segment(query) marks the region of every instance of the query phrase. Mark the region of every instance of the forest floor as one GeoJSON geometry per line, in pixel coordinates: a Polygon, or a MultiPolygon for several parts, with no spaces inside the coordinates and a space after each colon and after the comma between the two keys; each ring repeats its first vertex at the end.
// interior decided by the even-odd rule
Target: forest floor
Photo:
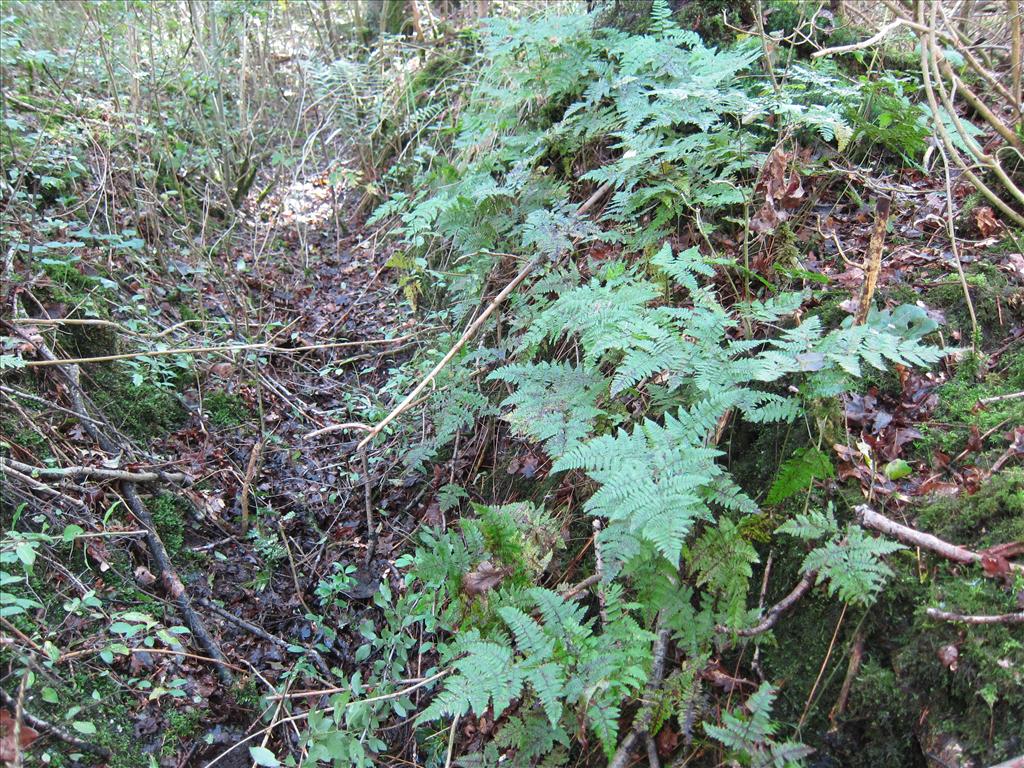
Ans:
{"type": "MultiPolygon", "coordinates": [[[[2,614],[5,670],[25,669],[20,679],[4,678],[5,705],[36,718],[0,734],[0,761],[27,750],[54,765],[249,767],[254,745],[296,755],[305,747],[291,713],[346,686],[358,697],[376,693],[349,681],[370,678],[380,652],[366,644],[384,625],[381,593],[401,594],[408,584],[401,560],[423,529],[455,527],[441,502],[442,488],[460,480],[477,502],[471,482],[487,473],[491,487],[547,477],[551,459],[500,425],[471,431],[422,476],[408,471],[386,432],[366,457],[356,445],[445,353],[460,331],[411,306],[388,226],[369,226],[359,196],[329,173],[309,171],[246,203],[214,237],[169,219],[148,220],[151,230],[97,238],[87,226],[51,206],[4,223],[5,263],[0,431],[5,469],[3,492],[5,569],[25,571],[11,580],[14,610],[2,614]],[[137,486],[157,537],[132,505],[137,486]],[[182,599],[196,612],[193,627],[183,623],[182,599]],[[176,246],[191,236],[204,247],[176,246]]],[[[930,370],[871,372],[839,404],[843,435],[821,449],[835,461],[836,474],[817,483],[829,500],[847,490],[907,524],[925,518],[931,533],[979,551],[1024,539],[1021,459],[1024,455],[1024,244],[962,180],[888,162],[848,168],[778,145],[757,173],[758,209],[748,223],[763,232],[743,273],[808,288],[799,316],[817,315],[832,329],[856,311],[869,267],[866,260],[882,197],[892,201],[874,301],[880,306],[918,305],[940,324],[939,338],[951,353],[930,370]]],[[[952,624],[922,627],[914,613],[928,567],[919,552],[899,563],[898,588],[841,631],[847,607],[813,596],[777,634],[803,653],[784,657],[768,644],[711,660],[702,674],[721,692],[757,687],[743,675],[792,681],[779,698],[798,730],[815,704],[803,738],[839,764],[867,738],[877,745],[912,731],[932,764],[955,765],[961,745],[946,723],[927,723],[929,710],[978,703],[971,716],[999,729],[989,697],[1021,702],[1009,671],[990,692],[982,673],[1013,667],[1020,642],[989,643],[952,624]],[[850,694],[839,692],[858,642],[866,671],[841,729],[828,705],[850,694]],[[940,677],[957,665],[935,655],[952,647],[973,675],[966,683],[940,677]]],[[[729,425],[724,441],[732,471],[744,487],[766,489],[792,449],[778,431],[729,425]]],[[[560,531],[563,541],[539,579],[552,590],[583,581],[595,538],[588,520],[560,531]]],[[[378,725],[384,764],[425,764],[409,717],[397,714],[378,725]]],[[[496,722],[469,715],[436,733],[432,764],[450,762],[453,742],[480,749],[496,722]]],[[[420,685],[438,658],[420,635],[402,684],[420,685]]],[[[98,173],[96,161],[79,184],[83,201],[103,200],[117,180],[98,173]]],[[[961,594],[986,609],[1006,591],[979,579],[961,594]]],[[[667,725],[655,748],[666,759],[690,736],[667,725]]],[[[609,256],[603,243],[572,254],[580,273],[609,256]]],[[[735,257],[745,249],[731,235],[715,233],[709,244],[735,257]]],[[[104,213],[111,222],[139,222],[122,189],[122,208],[104,213]]],[[[578,509],[575,481],[566,479],[550,494],[578,509]]],[[[1008,561],[996,551],[988,577],[1008,579],[1008,561]]],[[[587,739],[579,765],[606,760],[587,739]]],[[[956,590],[945,564],[932,570],[935,582],[956,590]]],[[[779,590],[765,569],[761,608],[779,590]]],[[[482,296],[501,290],[488,270],[482,296]]],[[[418,425],[419,413],[408,411],[400,419],[418,425]]],[[[431,695],[417,688],[417,707],[431,695]]]]}
{"type": "MultiPolygon", "coordinates": [[[[373,594],[382,579],[401,589],[401,574],[393,565],[421,521],[438,525],[437,484],[408,486],[390,465],[378,465],[371,480],[379,532],[369,571],[363,568],[369,540],[362,473],[354,449],[361,432],[329,427],[351,421],[387,383],[423,331],[386,266],[390,248],[379,230],[336,220],[337,199],[324,178],[315,176],[263,201],[206,265],[174,261],[123,287],[150,306],[159,306],[163,327],[194,321],[239,329],[216,337],[217,345],[248,339],[246,325],[267,329],[275,348],[311,347],[306,351],[201,354],[190,377],[175,385],[175,398],[158,389],[130,403],[116,402],[126,385],[109,374],[129,361],[83,363],[81,381],[113,428],[137,445],[138,459],[113,461],[99,453],[73,420],[58,419],[44,441],[33,436],[41,424],[27,399],[3,417],[10,458],[35,465],[57,455],[68,465],[132,468],[145,464],[185,475],[186,483],[154,489],[149,506],[178,572],[212,635],[244,687],[227,688],[202,658],[135,650],[101,674],[86,660],[110,641],[82,619],[68,621],[54,639],[80,669],[81,691],[60,690],[60,700],[93,690],[114,693],[104,678],[111,674],[166,687],[171,680],[189,696],[120,693],[84,704],[78,717],[100,724],[99,742],[119,756],[110,765],[133,765],[139,754],[157,754],[166,766],[204,765],[259,726],[258,697],[278,690],[298,651],[317,645],[328,665],[355,670],[361,621],[374,618],[373,594]],[[317,585],[350,567],[360,570],[341,587],[347,610],[335,613],[318,604],[317,585]],[[174,294],[182,280],[191,287],[188,295],[174,294]]],[[[991,222],[988,208],[968,211],[976,236],[957,245],[981,329],[986,371],[970,386],[948,368],[881,379],[846,401],[845,419],[882,461],[908,462],[905,474],[872,471],[854,455],[840,467],[840,477],[856,477],[867,492],[900,503],[982,485],[993,459],[1001,465],[1024,448],[1019,392],[1024,386],[1024,256],[991,222]]],[[[944,183],[909,170],[873,179],[850,171],[847,183],[892,195],[894,215],[878,288],[880,299],[923,304],[942,319],[950,345],[970,346],[970,319],[947,231],[944,183]]],[[[118,492],[110,485],[101,492],[108,508],[107,538],[91,539],[81,549],[78,572],[59,571],[47,588],[46,602],[108,592],[127,606],[156,608],[169,598],[146,568],[148,557],[130,518],[117,510],[118,492]]],[[[864,253],[875,221],[871,208],[826,199],[823,195],[778,244],[823,278],[836,318],[847,314],[865,277],[854,255],[864,253]]],[[[116,352],[122,347],[101,329],[67,327],[54,334],[46,323],[18,325],[18,331],[71,358],[116,352]]],[[[25,277],[15,291],[37,319],[58,319],[69,314],[68,303],[52,300],[54,279],[45,273],[25,277]]],[[[50,372],[28,370],[4,394],[45,397],[60,384],[50,372]]],[[[104,250],[83,250],[80,273],[103,270],[104,250]]],[[[248,755],[236,749],[220,766],[249,765],[248,755]]],[[[956,188],[957,216],[970,188],[956,188]]],[[[330,684],[326,670],[310,669],[311,676],[330,684]]],[[[786,263],[786,257],[768,250],[772,261],[786,263]]],[[[60,491],[76,492],[70,480],[60,491]]]]}

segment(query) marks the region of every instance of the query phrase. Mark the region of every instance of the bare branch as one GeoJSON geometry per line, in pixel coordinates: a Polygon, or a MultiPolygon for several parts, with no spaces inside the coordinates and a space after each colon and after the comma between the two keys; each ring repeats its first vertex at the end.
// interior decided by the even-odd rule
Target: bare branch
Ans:
{"type": "Polygon", "coordinates": [[[976,625],[1009,624],[1019,624],[1024,623],[1024,611],[998,615],[969,615],[946,611],[935,608],[928,608],[926,612],[929,617],[943,621],[976,625]]]}
{"type": "Polygon", "coordinates": [[[735,629],[722,625],[716,625],[716,631],[723,634],[735,634],[741,637],[752,637],[763,633],[771,629],[785,613],[789,611],[814,585],[818,575],[816,570],[806,572],[791,592],[767,611],[761,621],[753,627],[741,629],[735,629]]]}

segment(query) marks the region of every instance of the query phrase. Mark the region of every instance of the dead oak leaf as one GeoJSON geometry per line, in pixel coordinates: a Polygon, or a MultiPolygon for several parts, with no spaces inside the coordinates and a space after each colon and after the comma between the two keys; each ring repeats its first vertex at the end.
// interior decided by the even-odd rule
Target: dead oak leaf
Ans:
{"type": "Polygon", "coordinates": [[[484,560],[473,570],[465,574],[462,579],[462,589],[469,596],[483,595],[498,586],[509,573],[509,569],[496,566],[488,560],[484,560]]]}

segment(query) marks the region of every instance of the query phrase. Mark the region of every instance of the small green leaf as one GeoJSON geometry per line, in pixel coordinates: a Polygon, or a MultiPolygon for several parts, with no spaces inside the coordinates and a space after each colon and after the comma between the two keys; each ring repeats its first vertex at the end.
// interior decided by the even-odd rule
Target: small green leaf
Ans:
{"type": "Polygon", "coordinates": [[[50,687],[44,687],[41,692],[41,696],[44,701],[51,704],[57,704],[59,701],[58,695],[54,689],[50,687]]]}
{"type": "Polygon", "coordinates": [[[278,760],[272,751],[260,746],[250,746],[249,750],[251,758],[258,766],[262,766],[266,768],[275,768],[280,765],[278,760]]]}
{"type": "Polygon", "coordinates": [[[89,735],[94,734],[98,731],[95,726],[91,721],[76,721],[71,724],[73,728],[81,733],[89,735]]]}
{"type": "Polygon", "coordinates": [[[912,474],[913,470],[909,463],[902,459],[896,459],[886,464],[884,468],[884,472],[887,478],[891,480],[898,480],[912,474]]]}

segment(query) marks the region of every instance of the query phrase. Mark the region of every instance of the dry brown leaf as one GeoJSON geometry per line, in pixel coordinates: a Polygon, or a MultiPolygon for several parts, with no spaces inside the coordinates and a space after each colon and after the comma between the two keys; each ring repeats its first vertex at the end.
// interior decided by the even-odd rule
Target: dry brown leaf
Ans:
{"type": "Polygon", "coordinates": [[[987,237],[1002,228],[1002,224],[996,218],[994,212],[991,207],[985,206],[981,206],[973,210],[973,216],[975,225],[978,231],[983,237],[987,237]]]}
{"type": "Polygon", "coordinates": [[[39,736],[38,732],[26,724],[22,723],[17,746],[14,739],[15,725],[15,718],[5,709],[0,709],[0,761],[7,763],[13,763],[19,752],[18,744],[21,750],[28,748],[39,736]]]}
{"type": "Polygon", "coordinates": [[[508,569],[498,567],[486,560],[480,563],[476,568],[463,576],[462,581],[462,588],[465,593],[470,596],[482,595],[498,586],[509,573],[508,569]]]}

